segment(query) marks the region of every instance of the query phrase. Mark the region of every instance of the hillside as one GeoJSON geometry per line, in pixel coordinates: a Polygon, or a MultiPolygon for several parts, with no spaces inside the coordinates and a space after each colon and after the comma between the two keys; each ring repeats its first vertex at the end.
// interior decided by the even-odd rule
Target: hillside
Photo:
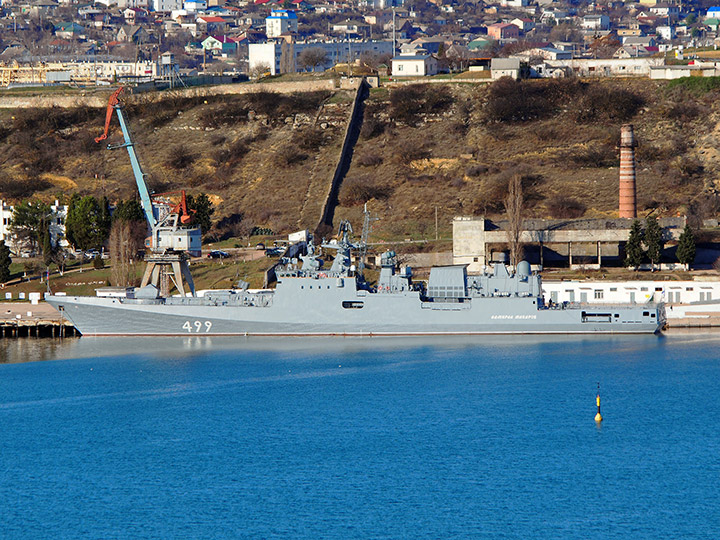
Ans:
{"type": "MultiPolygon", "coordinates": [[[[453,215],[501,215],[508,179],[517,174],[522,176],[529,217],[603,217],[617,214],[618,157],[616,147],[622,123],[633,122],[638,143],[638,202],[642,214],[656,208],[659,216],[689,213],[701,217],[714,215],[719,205],[715,193],[718,174],[719,118],[715,83],[672,83],[632,79],[591,81],[563,80],[515,82],[506,79],[490,85],[435,84],[372,90],[366,102],[362,132],[339,197],[336,220],[347,217],[359,226],[363,202],[381,219],[374,225],[374,238],[423,238],[434,234],[436,207],[442,235],[448,236],[453,215]]],[[[317,225],[326,191],[335,167],[353,97],[349,90],[282,95],[267,93],[197,97],[169,94],[162,100],[145,96],[127,98],[127,114],[150,187],[158,192],[182,188],[210,194],[217,207],[215,236],[244,235],[257,226],[281,233],[317,225]]],[[[62,198],[74,192],[107,196],[112,201],[135,196],[135,188],[127,155],[121,150],[109,151],[92,140],[101,133],[105,115],[101,108],[0,110],[0,196],[13,202],[34,195],[45,199],[62,198]]],[[[118,142],[120,135],[115,120],[110,142],[118,142]]]]}

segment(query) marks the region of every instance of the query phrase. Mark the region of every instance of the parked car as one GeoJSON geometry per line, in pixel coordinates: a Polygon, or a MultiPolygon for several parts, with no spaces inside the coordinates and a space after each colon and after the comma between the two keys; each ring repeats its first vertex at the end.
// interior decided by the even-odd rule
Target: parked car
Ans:
{"type": "Polygon", "coordinates": [[[213,250],[208,253],[207,257],[209,258],[216,259],[223,259],[231,257],[229,256],[231,255],[226,252],[221,250],[213,250]]]}
{"type": "Polygon", "coordinates": [[[282,255],[285,251],[285,248],[279,247],[273,247],[275,248],[270,248],[265,250],[265,255],[268,257],[278,257],[282,255]]]}

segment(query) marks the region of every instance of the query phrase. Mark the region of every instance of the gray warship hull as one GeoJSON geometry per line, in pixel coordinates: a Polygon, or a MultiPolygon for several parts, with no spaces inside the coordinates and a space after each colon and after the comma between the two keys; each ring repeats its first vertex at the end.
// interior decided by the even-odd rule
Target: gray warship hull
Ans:
{"type": "Polygon", "coordinates": [[[465,266],[433,267],[427,284],[413,282],[411,268],[398,268],[396,254],[390,250],[382,255],[380,273],[376,286],[370,286],[350,261],[352,245],[348,239],[349,226],[341,225],[341,240],[322,244],[323,248],[337,251],[332,266],[326,270],[312,243],[308,244],[306,255],[285,260],[285,264],[276,271],[277,283],[275,289],[210,291],[200,296],[161,297],[153,285],[127,291],[124,297],[84,297],[59,295],[46,297],[47,301],[72,322],[81,334],[100,336],[139,335],[158,336],[181,335],[233,335],[292,336],[335,335],[355,336],[384,335],[423,335],[625,333],[655,333],[664,323],[663,305],[546,305],[543,299],[540,276],[532,272],[527,262],[521,262],[512,275],[504,264],[495,264],[492,272],[476,276],[468,275],[465,266]]]}
{"type": "Polygon", "coordinates": [[[207,335],[266,335],[289,336],[332,335],[362,336],[379,335],[491,334],[650,333],[658,332],[664,321],[662,306],[544,306],[532,297],[504,297],[474,298],[444,302],[422,300],[417,292],[386,293],[372,292],[322,284],[322,280],[315,280],[312,290],[308,287],[305,294],[286,298],[277,291],[255,293],[231,292],[199,298],[162,298],[151,300],[117,298],[50,296],[46,300],[59,310],[84,335],[139,335],[157,336],[198,334],[207,335]]]}

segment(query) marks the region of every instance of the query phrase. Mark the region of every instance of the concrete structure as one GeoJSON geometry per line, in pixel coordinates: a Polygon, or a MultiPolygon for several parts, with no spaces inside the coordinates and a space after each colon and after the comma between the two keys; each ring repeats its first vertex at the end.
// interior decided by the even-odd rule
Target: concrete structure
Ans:
{"type": "MultiPolygon", "coordinates": [[[[628,219],[598,220],[524,220],[525,230],[521,232],[520,241],[524,244],[529,259],[532,251],[539,266],[544,266],[546,259],[554,258],[558,262],[567,263],[571,267],[596,268],[602,267],[603,258],[618,261],[622,253],[622,248],[628,239],[632,220],[628,219]],[[579,256],[585,261],[589,258],[597,262],[576,265],[579,256]]],[[[490,262],[490,245],[500,245],[502,251],[508,243],[508,233],[503,222],[495,223],[483,218],[457,217],[453,221],[453,264],[468,264],[468,272],[481,272],[490,262]]],[[[667,240],[677,240],[682,232],[685,224],[685,218],[664,218],[659,220],[667,240]]]]}
{"type": "Polygon", "coordinates": [[[266,65],[272,75],[287,72],[298,72],[297,58],[302,51],[307,48],[323,48],[327,54],[326,62],[318,68],[322,70],[328,69],[339,62],[353,61],[365,53],[379,55],[392,53],[392,41],[340,41],[338,42],[273,42],[253,44],[248,44],[249,69],[253,70],[256,66],[266,65]],[[283,48],[288,58],[283,59],[283,48]]]}
{"type": "Polygon", "coordinates": [[[642,281],[552,281],[545,279],[542,284],[545,300],[551,300],[555,303],[570,302],[580,302],[592,304],[619,303],[633,303],[664,302],[670,304],[680,304],[709,303],[720,300],[720,281],[654,281],[650,280],[642,281]]]}
{"type": "Polygon", "coordinates": [[[520,75],[520,58],[491,58],[491,78],[494,80],[507,76],[518,79],[520,75]]]}
{"type": "Polygon", "coordinates": [[[437,74],[438,63],[436,58],[429,54],[420,52],[419,54],[402,54],[392,59],[392,77],[414,77],[431,76],[437,74]]]}
{"type": "Polygon", "coordinates": [[[626,124],[621,127],[620,152],[619,181],[619,218],[637,218],[636,191],[635,148],[637,144],[634,138],[633,126],[630,124],[626,124]]]}
{"type": "Polygon", "coordinates": [[[610,25],[610,18],[606,15],[594,14],[590,14],[584,16],[582,20],[582,28],[592,30],[605,30],[609,29],[610,25]]]}
{"type": "Polygon", "coordinates": [[[152,10],[158,12],[170,12],[182,9],[182,0],[152,0],[151,7],[152,10]]]}
{"type": "Polygon", "coordinates": [[[620,76],[645,77],[649,77],[651,73],[651,69],[664,66],[664,58],[660,57],[643,57],[639,58],[617,59],[580,59],[547,61],[548,64],[554,67],[568,67],[576,76],[585,77],[604,77],[609,76],[616,77],[620,76]]]}
{"type": "Polygon", "coordinates": [[[284,34],[292,33],[296,33],[298,29],[298,19],[295,11],[282,9],[273,9],[270,16],[266,17],[266,34],[268,38],[278,37],[284,34]]]}

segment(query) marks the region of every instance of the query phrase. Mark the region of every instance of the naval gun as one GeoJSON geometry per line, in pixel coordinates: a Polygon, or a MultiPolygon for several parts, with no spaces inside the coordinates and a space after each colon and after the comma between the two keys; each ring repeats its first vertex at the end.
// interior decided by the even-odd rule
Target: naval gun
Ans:
{"type": "Polygon", "coordinates": [[[108,149],[125,148],[128,153],[140,198],[142,209],[150,231],[150,237],[145,241],[148,252],[145,258],[147,264],[140,287],[152,284],[166,297],[169,293],[169,282],[172,281],[180,294],[185,296],[185,281],[191,295],[195,295],[194,283],[189,269],[188,257],[201,255],[201,227],[192,226],[194,211],[187,208],[185,190],[151,195],[145,182],[145,174],[141,168],[128,125],[123,112],[123,104],[119,98],[125,87],[121,87],[109,97],[103,134],[94,140],[97,144],[108,138],[113,112],[117,115],[124,141],[119,144],[107,144],[108,149]]]}

